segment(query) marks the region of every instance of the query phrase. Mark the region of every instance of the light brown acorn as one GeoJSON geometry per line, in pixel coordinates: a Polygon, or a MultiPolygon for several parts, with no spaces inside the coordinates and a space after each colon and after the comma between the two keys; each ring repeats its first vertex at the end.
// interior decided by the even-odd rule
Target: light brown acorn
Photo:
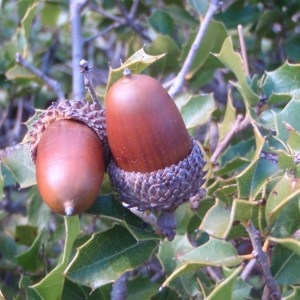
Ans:
{"type": "Polygon", "coordinates": [[[157,80],[149,76],[140,74],[132,74],[126,69],[124,77],[114,83],[108,91],[105,99],[106,121],[108,143],[113,157],[108,167],[108,171],[113,185],[119,193],[121,201],[127,203],[129,207],[136,207],[140,210],[162,211],[157,223],[170,240],[174,237],[176,224],[174,211],[181,204],[187,201],[198,192],[200,187],[204,182],[203,178],[206,173],[203,169],[205,163],[202,153],[198,144],[188,133],[182,118],[174,102],[166,91],[157,80]]]}
{"type": "Polygon", "coordinates": [[[57,103],[53,103],[45,112],[40,115],[37,121],[33,124],[33,129],[30,133],[31,149],[32,158],[36,165],[36,175],[38,188],[43,200],[54,212],[65,215],[73,215],[82,213],[92,205],[98,195],[106,167],[105,155],[106,151],[105,147],[106,143],[105,121],[104,112],[98,104],[85,101],[62,100],[57,103]]]}

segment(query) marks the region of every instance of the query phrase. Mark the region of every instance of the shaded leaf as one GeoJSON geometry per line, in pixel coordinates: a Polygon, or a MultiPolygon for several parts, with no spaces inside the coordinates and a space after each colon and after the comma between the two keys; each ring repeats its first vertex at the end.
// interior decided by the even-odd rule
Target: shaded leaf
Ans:
{"type": "Polygon", "coordinates": [[[227,235],[230,228],[230,211],[229,209],[222,201],[216,200],[215,205],[206,213],[204,218],[201,223],[199,229],[204,231],[206,232],[210,235],[219,238],[225,238],[227,235]]]}
{"type": "Polygon", "coordinates": [[[198,70],[194,73],[188,73],[186,77],[186,80],[190,80],[188,81],[190,88],[190,90],[195,91],[196,94],[199,89],[205,89],[206,86],[212,84],[212,83],[214,79],[214,75],[216,74],[216,70],[222,68],[223,66],[221,62],[214,57],[214,56],[210,55],[204,63],[204,65],[198,70]]]}
{"type": "MultiPolygon", "coordinates": [[[[293,98],[292,97],[290,94],[271,94],[269,98],[268,99],[268,103],[271,105],[281,104],[289,101],[293,98]]],[[[265,111],[268,113],[270,110],[265,111]]]]}
{"type": "Polygon", "coordinates": [[[300,61],[300,57],[298,49],[300,42],[300,37],[296,34],[289,37],[288,37],[284,44],[284,47],[287,54],[287,58],[289,61],[293,61],[296,62],[300,61]]]}
{"type": "Polygon", "coordinates": [[[289,130],[289,136],[287,142],[287,144],[292,152],[300,152],[300,133],[294,130],[289,130]]]}
{"type": "Polygon", "coordinates": [[[278,164],[268,159],[262,158],[260,158],[257,162],[255,169],[254,175],[251,181],[251,186],[250,195],[251,199],[255,199],[257,195],[261,192],[262,188],[269,182],[270,178],[276,175],[276,174],[279,170],[278,164]]]}
{"type": "Polygon", "coordinates": [[[251,22],[255,22],[259,15],[259,9],[254,5],[248,5],[246,4],[242,6],[238,5],[237,6],[233,5],[224,11],[224,13],[218,14],[217,14],[215,18],[220,21],[224,22],[225,23],[227,28],[231,29],[235,28],[239,25],[243,25],[246,26],[251,22]]]}
{"type": "Polygon", "coordinates": [[[292,128],[298,132],[300,132],[300,125],[299,121],[300,109],[300,101],[296,99],[292,99],[279,113],[275,115],[275,125],[277,133],[277,138],[286,143],[289,137],[289,132],[288,128],[292,128]]]}
{"type": "MultiPolygon", "coordinates": [[[[190,251],[194,248],[188,238],[186,234],[182,235],[177,234],[172,242],[166,241],[162,241],[159,251],[158,256],[164,268],[165,274],[169,275],[180,265],[180,261],[177,258],[190,251]]],[[[195,278],[194,274],[187,272],[179,278],[175,278],[170,284],[170,288],[174,288],[177,292],[183,295],[191,296],[192,290],[194,290],[195,278]]]]}
{"type": "Polygon", "coordinates": [[[282,300],[296,300],[300,299],[300,287],[296,286],[293,286],[292,288],[293,290],[294,291],[287,296],[282,298],[282,300]]]}
{"type": "Polygon", "coordinates": [[[25,36],[27,40],[29,36],[32,23],[35,13],[38,3],[38,1],[31,1],[30,5],[26,8],[26,11],[22,18],[21,23],[22,26],[25,33],[25,36]]]}
{"type": "Polygon", "coordinates": [[[108,284],[99,288],[92,292],[90,288],[79,285],[71,281],[66,278],[64,287],[61,299],[83,300],[98,300],[100,299],[107,300],[111,299],[110,294],[112,286],[111,284],[108,284]]]}
{"type": "Polygon", "coordinates": [[[175,269],[178,266],[179,262],[177,258],[189,252],[195,248],[191,245],[191,244],[186,235],[176,235],[173,241],[172,242],[166,241],[162,241],[160,247],[158,255],[164,267],[166,274],[171,274],[175,269]]]}
{"type": "Polygon", "coordinates": [[[232,41],[229,36],[224,42],[220,53],[214,55],[223,63],[223,64],[233,72],[239,82],[233,84],[239,90],[242,95],[245,102],[248,106],[254,106],[259,102],[259,98],[252,90],[249,84],[246,76],[244,70],[243,62],[240,54],[234,51],[232,41]]]}
{"type": "MultiPolygon", "coordinates": [[[[202,67],[208,59],[212,52],[214,53],[219,52],[225,39],[226,39],[228,35],[226,30],[223,24],[219,22],[212,20],[209,25],[201,43],[198,49],[195,57],[189,72],[187,75],[188,79],[192,78],[197,71],[202,67]]],[[[180,62],[183,64],[191,48],[191,46],[195,39],[197,31],[189,34],[189,39],[183,48],[180,58],[180,62]]]]}
{"type": "Polygon", "coordinates": [[[156,283],[149,280],[149,278],[136,277],[128,282],[128,295],[130,295],[130,300],[134,300],[149,299],[156,294],[159,289],[159,284],[156,283]]]}
{"type": "MultiPolygon", "coordinates": [[[[271,229],[271,235],[274,237],[283,238],[288,237],[294,234],[300,227],[300,208],[299,210],[300,202],[299,195],[295,195],[293,198],[283,204],[283,206],[280,210],[279,214],[274,223],[271,229]]],[[[283,201],[286,199],[282,199],[283,201]]]]}
{"type": "Polygon", "coordinates": [[[221,240],[217,239],[211,237],[208,242],[183,255],[177,258],[183,263],[166,279],[162,285],[163,287],[169,285],[171,281],[180,276],[189,272],[195,271],[204,266],[223,266],[232,267],[236,266],[242,262],[242,260],[238,255],[236,250],[231,244],[221,240]]]}
{"type": "Polygon", "coordinates": [[[17,254],[16,260],[17,258],[17,263],[22,266],[23,269],[27,271],[34,271],[37,269],[38,265],[39,252],[44,232],[41,232],[36,238],[34,242],[32,244],[29,249],[22,253],[18,255],[17,254]]]}
{"type": "MultiPolygon", "coordinates": [[[[28,7],[25,14],[22,19],[21,22],[21,27],[24,32],[25,39],[28,44],[29,40],[29,37],[32,24],[39,1],[32,1],[30,5],[28,7]]],[[[26,56],[26,53],[23,53],[24,56],[26,56]]],[[[27,52],[27,49],[26,50],[27,52]]]]}
{"type": "Polygon", "coordinates": [[[270,192],[268,197],[266,201],[265,211],[265,215],[268,225],[272,225],[278,217],[280,213],[288,203],[294,199],[294,197],[299,197],[300,189],[300,179],[292,177],[289,177],[286,173],[270,192]]]}
{"type": "Polygon", "coordinates": [[[237,191],[237,185],[235,184],[226,184],[226,185],[219,188],[215,193],[216,197],[228,205],[230,205],[232,204],[232,200],[237,191]]]}
{"type": "Polygon", "coordinates": [[[23,273],[24,274],[20,274],[20,276],[19,287],[23,288],[27,288],[28,286],[32,284],[32,280],[31,280],[30,276],[26,275],[23,273]]]}
{"type": "Polygon", "coordinates": [[[193,128],[202,124],[204,124],[210,119],[211,115],[216,108],[215,102],[213,97],[210,93],[209,95],[205,95],[193,96],[186,104],[181,107],[181,114],[184,120],[187,129],[193,128]]]}
{"type": "Polygon", "coordinates": [[[251,285],[239,278],[237,278],[233,289],[232,291],[231,300],[238,300],[250,298],[252,288],[254,288],[251,285]]]}
{"type": "MultiPolygon", "coordinates": [[[[176,280],[177,278],[189,273],[197,271],[199,269],[199,265],[191,264],[184,264],[182,265],[181,265],[165,280],[162,285],[161,288],[163,288],[169,285],[171,286],[171,282],[174,281],[174,286],[178,286],[178,282],[176,282],[176,280]]],[[[180,278],[179,279],[180,281],[180,278]]]]}
{"type": "Polygon", "coordinates": [[[278,8],[280,7],[274,7],[274,9],[267,9],[263,11],[259,19],[258,20],[255,30],[258,32],[265,33],[263,34],[269,33],[270,30],[271,32],[270,25],[271,24],[272,24],[280,19],[281,16],[282,18],[281,9],[278,8]]]}
{"type": "Polygon", "coordinates": [[[155,10],[148,20],[150,25],[158,32],[162,34],[168,35],[172,35],[175,29],[173,20],[169,15],[168,13],[162,10],[158,9],[159,10],[155,10]]]}
{"type": "Polygon", "coordinates": [[[238,198],[250,198],[250,200],[254,200],[255,198],[261,190],[263,186],[267,184],[271,176],[274,176],[279,169],[277,164],[270,160],[265,159],[260,157],[260,155],[265,143],[265,139],[259,132],[256,127],[254,130],[256,141],[256,147],[255,154],[249,166],[236,177],[238,186],[238,191],[239,195],[238,198]]]}
{"type": "Polygon", "coordinates": [[[186,10],[184,8],[177,5],[168,5],[163,8],[162,11],[166,12],[173,19],[177,26],[177,24],[179,24],[192,26],[196,27],[199,24],[197,20],[186,10]]]}
{"type": "MultiPolygon", "coordinates": [[[[41,18],[41,21],[44,26],[50,27],[54,27],[59,26],[58,22],[60,18],[63,14],[61,10],[60,4],[59,3],[51,2],[47,2],[49,1],[45,2],[40,14],[41,18]]],[[[65,18],[66,20],[68,19],[66,18],[65,18]]]]}
{"type": "Polygon", "coordinates": [[[32,161],[30,154],[29,146],[28,144],[24,144],[15,148],[6,155],[3,159],[3,163],[12,174],[14,178],[20,185],[23,188],[29,187],[36,184],[35,167],[32,161]]]}
{"type": "Polygon", "coordinates": [[[13,80],[21,78],[25,78],[27,79],[34,80],[36,77],[29,71],[21,66],[17,65],[14,66],[7,70],[5,74],[7,79],[9,80],[13,80]]]}
{"type": "Polygon", "coordinates": [[[198,14],[204,16],[206,13],[209,6],[209,1],[207,0],[202,1],[192,0],[188,0],[188,2],[195,11],[198,14]]]}
{"type": "Polygon", "coordinates": [[[229,243],[225,241],[211,237],[208,242],[200,246],[178,258],[181,262],[191,264],[196,264],[200,266],[210,265],[215,266],[220,266],[233,267],[241,263],[242,259],[238,255],[236,249],[229,243]]]}
{"type": "Polygon", "coordinates": [[[256,207],[257,207],[257,203],[238,199],[234,199],[233,202],[231,214],[231,220],[230,222],[232,225],[233,221],[238,221],[245,222],[251,219],[253,214],[253,208],[256,207]]]}
{"type": "Polygon", "coordinates": [[[26,225],[17,225],[16,228],[16,232],[15,236],[16,240],[19,244],[24,244],[22,245],[30,246],[33,242],[37,236],[37,233],[38,229],[36,226],[26,225]]]}
{"type": "Polygon", "coordinates": [[[275,152],[277,152],[278,158],[278,165],[280,169],[295,169],[296,167],[293,155],[282,150],[276,150],[274,149],[275,152]]]}
{"type": "Polygon", "coordinates": [[[48,206],[45,204],[41,197],[39,192],[38,191],[37,186],[33,186],[30,190],[28,194],[27,211],[28,223],[39,228],[39,230],[46,229],[49,227],[49,217],[50,219],[52,213],[48,206]]]}
{"type": "Polygon", "coordinates": [[[242,266],[239,267],[228,277],[220,283],[217,286],[208,296],[206,299],[209,300],[230,299],[232,299],[232,297],[234,285],[236,283],[237,277],[241,271],[242,270],[242,266]]]}
{"type": "Polygon", "coordinates": [[[8,267],[10,268],[15,267],[15,256],[17,255],[17,251],[18,251],[17,245],[14,240],[10,235],[6,234],[2,231],[1,233],[0,231],[0,235],[1,255],[1,265],[4,266],[8,267]]]}
{"type": "Polygon", "coordinates": [[[287,284],[300,284],[300,256],[294,252],[278,244],[274,249],[272,253],[271,271],[278,285],[287,284]]]}
{"type": "Polygon", "coordinates": [[[222,155],[220,159],[221,163],[222,166],[235,160],[236,159],[240,158],[242,160],[247,161],[250,163],[253,159],[253,151],[255,148],[255,144],[256,142],[253,136],[251,138],[246,140],[242,140],[238,143],[230,146],[226,150],[222,155]]]}
{"type": "Polygon", "coordinates": [[[113,194],[108,194],[99,196],[94,203],[85,213],[99,215],[103,219],[110,220],[114,223],[118,223],[123,225],[125,227],[139,240],[151,238],[157,238],[151,226],[135,215],[129,210],[122,206],[122,204],[114,198],[113,194]]]}
{"type": "Polygon", "coordinates": [[[78,216],[71,217],[64,217],[65,222],[66,236],[64,250],[60,263],[49,273],[38,283],[30,287],[34,290],[34,291],[44,299],[61,299],[65,278],[64,272],[70,259],[74,242],[78,235],[80,231],[80,227],[79,220],[78,216]]]}
{"type": "Polygon", "coordinates": [[[154,64],[148,66],[151,72],[158,76],[167,72],[173,72],[178,70],[178,63],[177,61],[180,54],[180,49],[173,39],[168,36],[160,34],[158,34],[154,39],[151,44],[145,46],[148,54],[155,55],[159,55],[162,53],[166,53],[166,55],[160,58],[159,64],[154,64]]]}
{"type": "Polygon", "coordinates": [[[300,64],[292,64],[285,62],[284,64],[274,71],[266,72],[266,75],[263,81],[262,87],[265,95],[269,96],[272,94],[282,94],[282,95],[286,94],[294,96],[300,96],[300,88],[299,84],[300,80],[300,64]]]}
{"type": "Polygon", "coordinates": [[[281,245],[289,249],[295,253],[300,256],[300,241],[296,239],[292,238],[279,238],[269,237],[268,239],[273,242],[281,245]]]}
{"type": "Polygon", "coordinates": [[[233,160],[227,162],[214,173],[220,176],[226,176],[224,177],[230,176],[231,173],[237,174],[238,172],[243,170],[246,166],[250,164],[250,162],[247,158],[243,157],[236,156],[236,157],[232,159],[233,160]]]}
{"type": "Polygon", "coordinates": [[[71,280],[79,284],[89,286],[93,290],[110,282],[114,282],[121,274],[138,266],[146,262],[152,254],[157,246],[159,241],[158,239],[138,240],[125,228],[119,225],[115,225],[115,226],[103,232],[94,234],[85,244],[79,247],[75,256],[69,265],[65,272],[66,276],[71,280]]]}
{"type": "Polygon", "coordinates": [[[191,224],[191,222],[192,218],[196,217],[194,213],[190,207],[188,206],[190,205],[183,205],[185,204],[181,205],[176,209],[176,234],[179,235],[185,235],[188,230],[188,229],[191,224]]]}
{"type": "Polygon", "coordinates": [[[232,100],[233,102],[232,96],[230,91],[229,91],[227,99],[227,103],[225,112],[223,120],[219,128],[219,141],[221,141],[232,127],[236,120],[236,110],[234,106],[232,100]]]}

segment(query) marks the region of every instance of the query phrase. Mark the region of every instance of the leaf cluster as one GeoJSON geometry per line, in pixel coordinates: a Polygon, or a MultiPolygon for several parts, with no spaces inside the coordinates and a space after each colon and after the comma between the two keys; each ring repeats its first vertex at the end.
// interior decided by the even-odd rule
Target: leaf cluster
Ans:
{"type": "MultiPolygon", "coordinates": [[[[107,178],[95,203],[84,215],[65,218],[52,214],[43,202],[36,187],[35,172],[26,143],[16,146],[12,152],[1,152],[0,193],[0,237],[1,243],[0,274],[0,290],[6,299],[121,299],[126,293],[129,299],[261,299],[266,292],[265,285],[269,283],[255,260],[253,253],[254,245],[248,230],[249,222],[258,230],[261,245],[268,258],[268,267],[284,299],[298,299],[300,292],[300,171],[299,167],[300,139],[300,68],[298,24],[300,5],[297,1],[273,1],[238,0],[226,2],[210,23],[185,80],[184,90],[174,98],[189,131],[200,142],[207,161],[206,184],[202,187],[199,207],[191,209],[186,203],[177,209],[177,235],[173,241],[164,240],[150,225],[121,205],[107,178]],[[248,57],[247,61],[241,56],[237,28],[242,23],[248,57]],[[250,74],[245,74],[245,63],[249,65],[250,74]],[[247,126],[239,128],[241,117],[247,126]],[[221,147],[221,152],[216,156],[216,150],[221,147]]],[[[88,1],[81,15],[84,56],[93,63],[93,72],[97,95],[102,101],[109,86],[120,77],[123,69],[129,67],[138,73],[143,72],[154,76],[169,88],[185,61],[210,1],[127,1],[88,1]]],[[[48,76],[60,82],[67,98],[72,99],[72,62],[68,3],[64,1],[18,1],[17,10],[15,1],[0,1],[1,42],[0,65],[0,97],[1,113],[0,148],[19,143],[26,133],[21,124],[31,116],[28,126],[40,111],[46,108],[57,96],[42,80],[15,63],[15,55],[17,51],[48,76]]]]}

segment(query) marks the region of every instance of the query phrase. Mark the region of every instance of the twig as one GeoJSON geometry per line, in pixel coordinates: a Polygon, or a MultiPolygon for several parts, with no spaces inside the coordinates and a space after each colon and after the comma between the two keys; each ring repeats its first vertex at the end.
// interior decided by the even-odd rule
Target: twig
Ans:
{"type": "Polygon", "coordinates": [[[41,71],[46,73],[49,67],[49,66],[53,60],[53,57],[57,48],[58,42],[57,44],[56,38],[57,40],[56,36],[53,37],[54,41],[46,51],[43,55],[41,67],[41,71]]]}
{"type": "Polygon", "coordinates": [[[91,10],[97,12],[105,17],[107,17],[107,18],[119,23],[123,23],[124,21],[124,19],[116,16],[112,14],[110,14],[107,10],[103,9],[98,5],[92,4],[91,2],[90,6],[91,10]]]}
{"type": "Polygon", "coordinates": [[[260,158],[262,158],[273,162],[274,163],[278,163],[278,155],[275,153],[273,153],[265,151],[261,151],[260,154],[260,158]]]}
{"type": "Polygon", "coordinates": [[[129,13],[128,15],[130,19],[131,17],[131,19],[134,18],[135,15],[138,7],[139,1],[140,0],[134,0],[129,13]]]}
{"type": "Polygon", "coordinates": [[[105,10],[100,7],[93,4],[90,4],[91,9],[108,18],[109,19],[113,20],[115,23],[109,26],[94,37],[91,38],[86,40],[85,43],[89,42],[94,39],[110,31],[111,30],[126,24],[129,26],[138,34],[144,39],[149,42],[151,42],[151,39],[143,32],[143,28],[136,23],[135,20],[135,15],[138,7],[139,1],[140,0],[134,0],[130,10],[128,13],[124,6],[120,1],[116,1],[116,3],[119,9],[123,16],[123,18],[111,14],[105,10]]]}
{"type": "Polygon", "coordinates": [[[99,103],[98,99],[97,98],[93,83],[92,76],[92,68],[89,66],[88,61],[87,61],[83,59],[80,62],[80,72],[83,74],[84,78],[84,84],[86,88],[89,92],[92,98],[93,102],[99,103]]]}
{"type": "Polygon", "coordinates": [[[170,96],[173,97],[179,92],[181,91],[185,78],[191,67],[196,56],[198,50],[201,44],[210,23],[214,14],[215,14],[219,7],[219,0],[211,0],[208,10],[199,29],[199,30],[187,56],[185,61],[182,67],[174,81],[169,91],[170,96]]]}
{"type": "Polygon", "coordinates": [[[143,28],[136,23],[134,19],[135,14],[133,13],[136,11],[136,7],[135,6],[139,3],[135,3],[138,1],[134,1],[133,5],[134,5],[133,9],[131,9],[131,13],[128,13],[126,9],[120,0],[116,0],[116,3],[118,7],[123,15],[126,21],[126,24],[129,26],[138,34],[145,40],[148,42],[151,42],[151,39],[143,32],[143,28]]]}
{"type": "Polygon", "coordinates": [[[127,283],[128,279],[130,276],[131,271],[126,271],[128,272],[123,273],[115,282],[112,287],[112,288],[110,296],[111,296],[111,300],[126,300],[128,295],[128,287],[127,283]]]}
{"type": "Polygon", "coordinates": [[[240,132],[245,129],[249,124],[250,126],[250,119],[248,116],[238,115],[235,122],[231,128],[227,133],[223,140],[219,142],[214,152],[211,157],[211,164],[215,164],[218,158],[225,149],[226,149],[234,135],[240,132]]]}
{"type": "Polygon", "coordinates": [[[250,75],[249,69],[247,55],[245,44],[243,32],[243,28],[242,25],[238,25],[237,30],[238,28],[238,33],[239,39],[241,50],[241,54],[243,62],[244,67],[244,71],[247,77],[248,75],[249,77],[249,73],[250,75]]]}
{"type": "Polygon", "coordinates": [[[83,56],[83,42],[81,32],[81,14],[84,7],[87,3],[87,0],[74,0],[70,1],[69,8],[71,28],[72,52],[72,92],[74,99],[82,99],[84,96],[84,88],[82,79],[79,68],[79,62],[83,56]]]}
{"type": "Polygon", "coordinates": [[[211,266],[209,266],[205,268],[207,269],[206,270],[209,275],[214,282],[218,283],[224,279],[224,278],[220,270],[220,268],[211,266]]]}
{"type": "Polygon", "coordinates": [[[2,127],[5,121],[5,120],[7,117],[9,109],[9,107],[4,108],[6,109],[1,109],[0,112],[0,128],[2,127]]]}
{"type": "Polygon", "coordinates": [[[114,23],[112,24],[106,28],[99,32],[95,35],[91,37],[85,39],[83,43],[86,44],[87,44],[100,37],[114,29],[115,29],[123,25],[122,23],[114,23]]]}
{"type": "Polygon", "coordinates": [[[17,113],[16,113],[14,125],[11,131],[11,135],[14,137],[19,137],[20,135],[20,128],[22,123],[23,109],[23,102],[22,100],[18,100],[17,103],[17,113]]]}
{"type": "Polygon", "coordinates": [[[28,70],[42,80],[43,80],[43,82],[57,94],[59,100],[63,100],[65,97],[65,95],[61,87],[60,83],[55,80],[54,80],[43,73],[38,69],[33,66],[23,58],[22,57],[20,53],[17,53],[15,58],[16,62],[26,69],[28,70]]]}
{"type": "MultiPolygon", "coordinates": [[[[155,231],[157,231],[159,227],[158,228],[157,222],[157,218],[154,214],[150,212],[146,212],[138,210],[137,207],[131,207],[129,208],[131,212],[153,227],[155,231]]],[[[124,205],[126,205],[125,203],[124,205]]]]}
{"type": "Polygon", "coordinates": [[[243,224],[250,238],[252,244],[253,250],[253,254],[259,266],[261,267],[264,278],[266,280],[266,284],[268,287],[270,294],[270,299],[275,299],[273,300],[281,299],[281,296],[279,290],[271,273],[269,265],[267,261],[267,256],[265,252],[263,251],[261,243],[261,239],[259,231],[256,229],[251,221],[250,220],[247,224],[243,224]]]}
{"type": "Polygon", "coordinates": [[[240,276],[241,279],[245,281],[246,281],[248,277],[254,268],[256,266],[257,262],[255,258],[254,258],[250,260],[244,269],[240,276]]]}

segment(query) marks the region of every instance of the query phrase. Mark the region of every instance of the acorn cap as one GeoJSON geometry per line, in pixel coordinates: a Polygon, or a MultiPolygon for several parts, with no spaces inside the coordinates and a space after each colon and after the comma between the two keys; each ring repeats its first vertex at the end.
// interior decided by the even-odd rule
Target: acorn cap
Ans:
{"type": "Polygon", "coordinates": [[[203,178],[207,172],[202,170],[205,164],[204,158],[197,141],[192,138],[193,147],[190,154],[176,165],[172,165],[163,169],[147,173],[124,171],[118,167],[112,158],[108,167],[108,172],[112,183],[115,189],[120,194],[120,200],[128,204],[128,207],[138,207],[139,210],[166,211],[170,211],[174,210],[181,204],[187,201],[198,192],[200,187],[205,181],[203,178]]]}
{"type": "Polygon", "coordinates": [[[98,103],[94,102],[89,102],[85,100],[62,100],[58,102],[53,102],[49,108],[45,111],[39,115],[38,119],[34,122],[32,132],[31,130],[29,134],[30,140],[30,145],[31,155],[34,163],[36,159],[37,147],[43,132],[52,122],[63,119],[71,119],[79,121],[84,123],[88,126],[95,131],[103,145],[106,154],[110,153],[109,152],[107,144],[106,130],[105,119],[105,112],[98,103]]]}

